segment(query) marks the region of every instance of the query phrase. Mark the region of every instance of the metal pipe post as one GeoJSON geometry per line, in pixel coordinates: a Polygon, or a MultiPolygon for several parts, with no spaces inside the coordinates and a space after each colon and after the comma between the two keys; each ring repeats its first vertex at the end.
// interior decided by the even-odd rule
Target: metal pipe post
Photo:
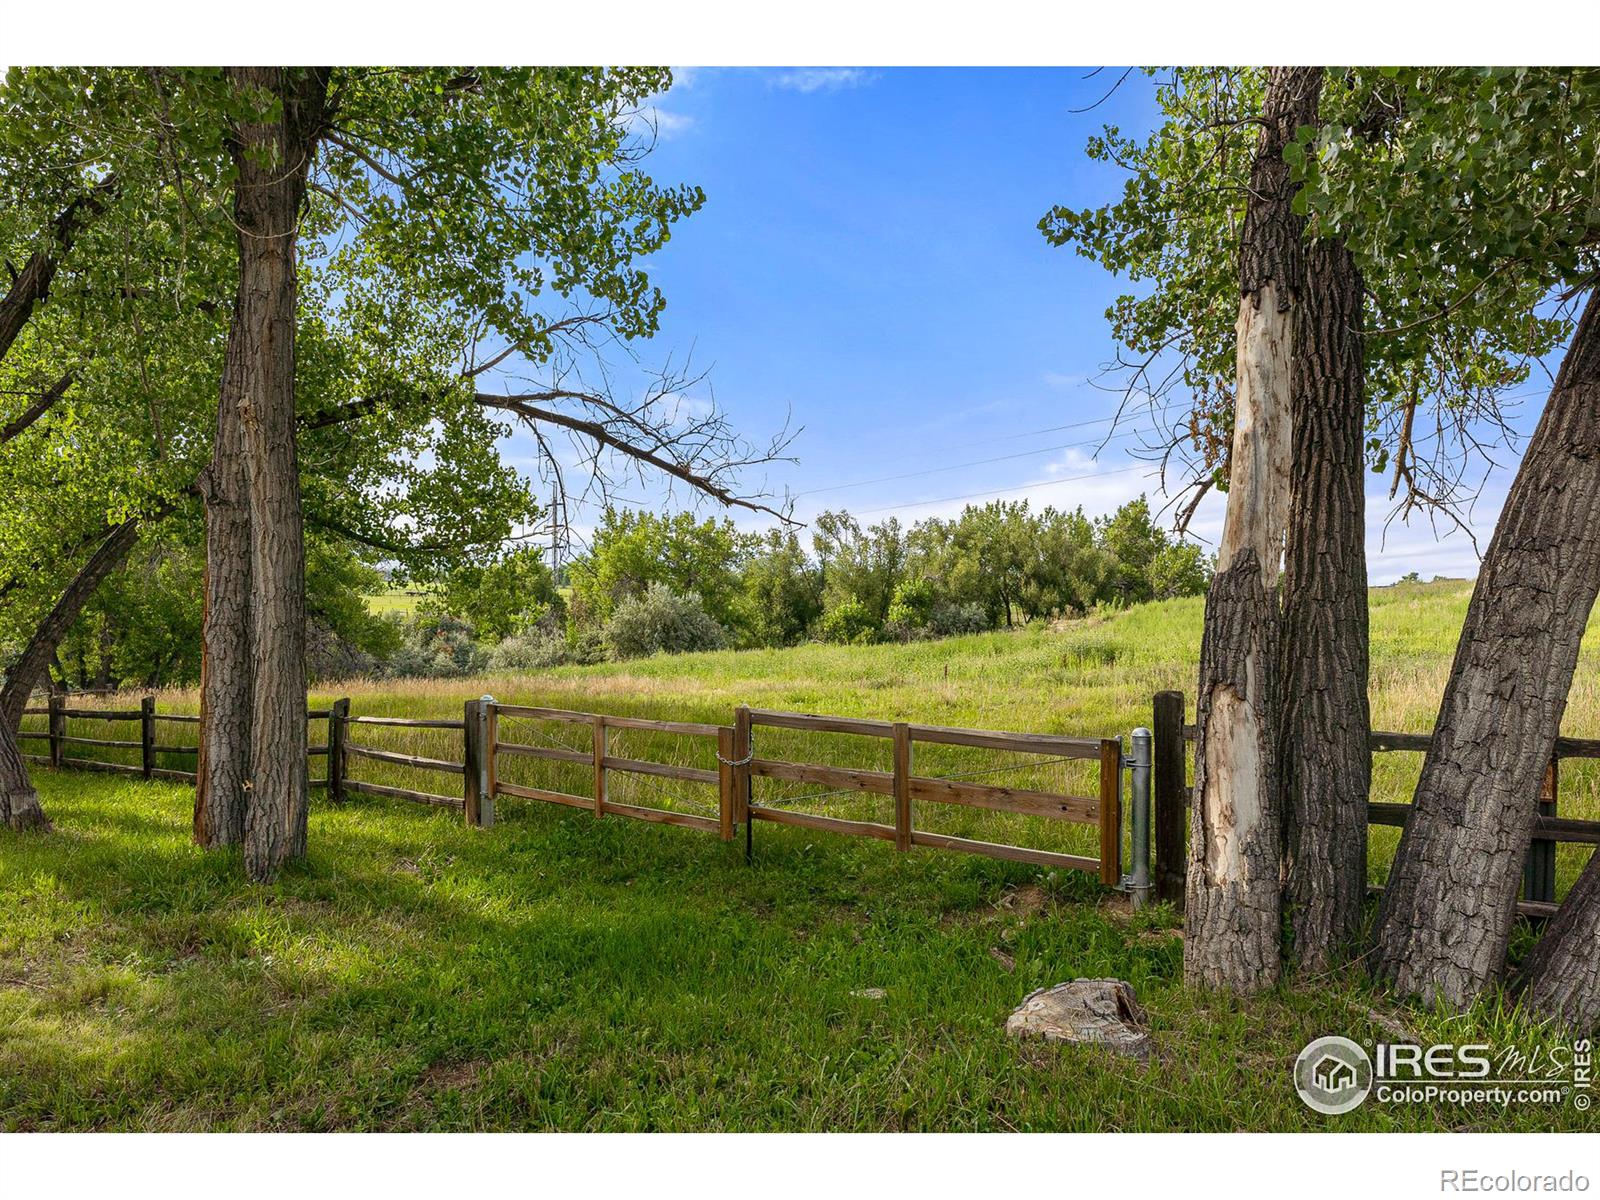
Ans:
{"type": "Polygon", "coordinates": [[[1151,804],[1151,787],[1153,752],[1153,738],[1150,729],[1139,727],[1132,732],[1132,789],[1130,823],[1132,871],[1127,883],[1134,909],[1140,909],[1148,903],[1152,886],[1150,864],[1151,804]]]}
{"type": "Polygon", "coordinates": [[[481,697],[477,712],[479,727],[479,740],[480,752],[478,765],[479,777],[479,823],[481,828],[491,828],[494,823],[494,799],[490,772],[494,748],[490,741],[490,714],[495,701],[491,695],[486,694],[481,697]]]}

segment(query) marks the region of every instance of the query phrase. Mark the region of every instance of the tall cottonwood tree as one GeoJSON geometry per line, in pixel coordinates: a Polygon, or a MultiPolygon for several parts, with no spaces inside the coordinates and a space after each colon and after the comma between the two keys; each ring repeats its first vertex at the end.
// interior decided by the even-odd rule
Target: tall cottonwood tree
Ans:
{"type": "MultiPolygon", "coordinates": [[[[746,503],[719,481],[755,459],[740,460],[721,417],[673,430],[660,393],[630,404],[568,378],[558,354],[564,339],[629,339],[653,333],[663,302],[635,261],[664,245],[673,222],[697,209],[703,197],[693,188],[659,188],[634,165],[639,154],[630,132],[639,105],[671,81],[668,72],[652,70],[458,68],[392,72],[342,69],[317,77],[280,68],[280,172],[304,169],[311,208],[321,207],[342,244],[327,249],[325,276],[345,291],[368,296],[399,293],[451,312],[502,347],[490,357],[470,360],[461,376],[472,381],[508,358],[554,376],[535,392],[475,392],[474,402],[508,413],[537,432],[559,429],[589,442],[595,458],[613,451],[727,502],[746,503]],[[549,315],[545,303],[569,306],[581,298],[588,308],[549,315]]],[[[243,420],[253,579],[252,737],[245,836],[247,869],[263,879],[304,846],[304,736],[300,701],[291,706],[288,694],[304,684],[304,648],[295,641],[295,560],[293,473],[283,461],[287,406],[272,405],[279,436],[243,420]]],[[[208,690],[215,693],[221,675],[207,659],[208,690]]]]}
{"type": "MultiPolygon", "coordinates": [[[[325,411],[299,412],[301,432],[337,427],[374,437],[395,423],[410,431],[441,425],[455,455],[473,455],[517,423],[531,429],[555,472],[557,437],[583,445],[603,491],[609,457],[631,461],[727,503],[766,506],[739,492],[739,472],[770,457],[740,440],[720,412],[680,419],[683,372],[663,372],[641,397],[615,395],[601,364],[598,383],[584,377],[579,361],[606,346],[652,333],[663,301],[633,260],[661,247],[673,222],[700,205],[698,189],[657,187],[634,165],[645,148],[633,135],[637,107],[671,78],[661,70],[558,69],[122,70],[29,68],[10,71],[0,94],[8,106],[5,187],[28,177],[27,160],[67,159],[72,183],[116,181],[118,200],[140,225],[166,229],[170,245],[134,261],[172,259],[204,277],[204,287],[159,289],[117,280],[111,293],[125,298],[162,290],[232,319],[210,464],[199,484],[213,499],[208,555],[232,569],[208,571],[205,749],[195,829],[206,844],[244,838],[249,870],[262,879],[303,846],[303,760],[289,715],[303,703],[304,658],[297,631],[298,522],[294,400],[304,375],[294,353],[296,295],[338,309],[342,337],[430,361],[422,371],[368,372],[362,392],[325,411]],[[489,387],[500,364],[546,372],[533,391],[489,387]],[[394,311],[426,311],[431,321],[396,328],[394,311]],[[220,281],[237,304],[212,299],[220,281]]],[[[324,464],[318,474],[323,526],[401,555],[433,549],[412,511],[392,523],[394,490],[357,458],[346,459],[347,495],[324,464]]],[[[525,490],[495,487],[493,471],[475,476],[482,506],[499,515],[525,490]]],[[[463,491],[418,480],[404,501],[427,508],[463,491]]]]}
{"type": "MultiPolygon", "coordinates": [[[[1334,230],[1318,228],[1312,212],[1291,365],[1292,427],[1279,667],[1280,735],[1276,741],[1284,820],[1284,898],[1289,955],[1308,970],[1324,968],[1349,946],[1363,911],[1368,776],[1366,697],[1367,636],[1362,508],[1364,467],[1391,471],[1401,513],[1422,506],[1447,512],[1466,495],[1464,475],[1498,420],[1501,395],[1527,378],[1528,361],[1557,343],[1561,325],[1526,313],[1536,289],[1514,287],[1472,313],[1450,307],[1458,289],[1449,278],[1416,277],[1403,262],[1355,258],[1334,230]],[[1435,427],[1427,438],[1411,432],[1430,417],[1435,427]],[[1373,323],[1387,327],[1380,337],[1361,337],[1373,323]],[[1434,320],[1415,321],[1419,309],[1431,309],[1434,320]]],[[[1179,68],[1156,91],[1164,121],[1145,142],[1132,141],[1111,130],[1090,142],[1090,155],[1134,172],[1120,201],[1096,210],[1056,208],[1040,224],[1047,237],[1149,286],[1108,309],[1130,398],[1148,397],[1157,421],[1173,430],[1170,441],[1152,447],[1170,471],[1176,459],[1199,472],[1183,521],[1208,487],[1229,485],[1234,423],[1238,252],[1248,207],[1257,197],[1248,178],[1257,159],[1266,71],[1246,68],[1179,68]]],[[[1396,83],[1386,76],[1329,68],[1315,114],[1281,148],[1293,171],[1329,145],[1382,130],[1397,110],[1396,83]]]]}
{"type": "Polygon", "coordinates": [[[208,531],[207,655],[202,724],[208,742],[205,791],[225,813],[226,834],[233,833],[231,808],[242,807],[245,867],[251,878],[270,879],[286,861],[305,853],[307,820],[305,661],[305,556],[295,422],[298,271],[297,236],[310,168],[327,116],[330,70],[322,67],[228,68],[226,78],[249,111],[236,120],[227,139],[235,173],[233,213],[238,237],[239,278],[223,371],[208,507],[228,510],[228,524],[208,531]],[[235,620],[234,605],[248,615],[248,663],[238,662],[239,641],[225,648],[216,625],[235,620]],[[248,738],[240,744],[237,729],[240,682],[249,685],[248,738]],[[219,767],[238,769],[243,755],[242,786],[235,790],[217,787],[219,767]],[[229,724],[229,737],[220,737],[211,706],[229,724]]]}
{"type": "MultiPolygon", "coordinates": [[[[1600,582],[1600,535],[1594,533],[1600,494],[1595,437],[1597,323],[1592,296],[1575,328],[1559,316],[1594,287],[1600,229],[1593,172],[1600,155],[1600,78],[1593,71],[1562,69],[1475,70],[1456,68],[1360,72],[1395,96],[1395,118],[1374,133],[1322,131],[1306,148],[1306,196],[1319,228],[1344,237],[1364,266],[1392,272],[1400,261],[1418,278],[1447,280],[1453,293],[1443,307],[1417,289],[1402,327],[1438,322],[1444,312],[1491,330],[1539,322],[1573,332],[1557,378],[1510,490],[1480,571],[1406,829],[1380,910],[1373,968],[1402,992],[1460,1008],[1476,999],[1503,969],[1521,868],[1533,828],[1539,786],[1556,739],[1581,640],[1600,582]]],[[[1547,952],[1535,961],[1551,964],[1562,956],[1547,952]]]]}

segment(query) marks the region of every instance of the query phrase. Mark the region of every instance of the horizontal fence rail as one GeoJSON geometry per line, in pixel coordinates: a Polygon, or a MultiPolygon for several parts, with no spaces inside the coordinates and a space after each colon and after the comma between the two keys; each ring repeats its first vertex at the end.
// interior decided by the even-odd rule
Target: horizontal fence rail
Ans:
{"type": "MultiPolygon", "coordinates": [[[[460,719],[352,715],[348,698],[308,712],[308,722],[326,722],[326,742],[308,747],[308,759],[326,758],[326,776],[312,781],[336,801],[361,794],[461,810],[468,825],[491,827],[497,800],[533,801],[715,834],[726,843],[743,824],[748,847],[752,823],[763,822],[886,841],[902,852],[923,847],[1093,874],[1108,887],[1122,887],[1123,748],[1121,738],[1089,738],[889,721],[740,707],[727,725],[615,715],[498,702],[488,696],[465,702],[460,719]],[[1095,856],[919,828],[913,819],[922,805],[1041,819],[1097,829],[1095,856]],[[892,766],[886,771],[780,757],[754,749],[757,729],[872,738],[887,744],[892,766]],[[754,799],[758,779],[828,789],[793,799],[815,802],[838,796],[889,800],[891,821],[806,811],[754,799]],[[971,775],[1079,761],[1094,770],[1093,795],[976,781],[971,775]],[[919,746],[1000,751],[1032,759],[962,776],[916,771],[919,746]],[[622,779],[665,800],[641,804],[617,790],[622,779]],[[649,750],[633,748],[631,737],[646,740],[649,750]]],[[[166,755],[193,761],[200,747],[156,739],[158,728],[200,724],[194,713],[157,713],[154,698],[144,698],[138,710],[77,708],[54,696],[47,707],[26,709],[26,716],[46,716],[47,728],[22,730],[21,738],[48,743],[48,754],[26,756],[53,766],[127,772],[150,778],[194,781],[196,772],[167,765],[166,755]],[[138,724],[139,738],[91,737],[68,729],[67,721],[138,724]],[[70,746],[138,753],[138,762],[114,762],[65,753],[70,746]]]]}
{"type": "Polygon", "coordinates": [[[1123,763],[1121,739],[1093,739],[972,729],[745,708],[737,710],[729,746],[736,766],[731,776],[733,817],[746,823],[764,821],[892,842],[900,852],[919,847],[956,851],[1047,867],[1091,872],[1109,887],[1121,886],[1121,778],[1123,763]],[[1099,762],[1099,790],[1094,798],[979,783],[913,773],[913,753],[918,743],[990,749],[1099,762]],[[1051,818],[1100,827],[1098,858],[925,831],[913,826],[913,805],[919,802],[973,807],[991,811],[1051,818]],[[753,731],[759,727],[887,739],[892,742],[893,770],[887,771],[829,766],[756,756],[753,731]],[[848,819],[757,804],[752,801],[752,778],[781,780],[894,798],[894,823],[848,819]]]}
{"type": "MultiPolygon", "coordinates": [[[[1183,810],[1191,802],[1187,778],[1187,745],[1195,741],[1198,727],[1185,721],[1184,695],[1165,691],[1154,698],[1156,777],[1154,811],[1156,855],[1155,884],[1158,898],[1183,903],[1187,819],[1183,810]]],[[[1564,759],[1600,759],[1600,740],[1561,736],[1556,740],[1551,761],[1545,774],[1524,871],[1523,896],[1517,907],[1521,915],[1545,919],[1555,913],[1555,851],[1558,844],[1600,845],[1600,821],[1557,817],[1560,763],[1564,759]]],[[[1432,744],[1432,734],[1374,730],[1367,736],[1370,753],[1427,752],[1432,744]]],[[[1405,828],[1415,810],[1410,803],[1368,802],[1366,815],[1369,825],[1405,828]]]]}
{"type": "MultiPolygon", "coordinates": [[[[49,696],[45,707],[24,707],[23,717],[46,717],[46,726],[43,730],[18,729],[19,743],[44,742],[48,748],[46,754],[22,753],[23,761],[58,768],[84,769],[181,782],[196,782],[196,770],[161,765],[163,757],[196,758],[199,746],[157,741],[156,727],[161,724],[200,724],[199,715],[157,712],[154,697],[143,697],[138,709],[105,709],[68,706],[65,696],[57,694],[49,696]],[[138,738],[92,737],[67,733],[68,721],[138,725],[138,738]],[[137,752],[137,762],[115,761],[66,754],[66,748],[76,746],[137,752]]],[[[308,722],[327,721],[332,728],[330,709],[307,711],[308,722]]],[[[329,744],[308,744],[308,759],[329,755],[329,744]]],[[[328,777],[308,777],[309,787],[329,787],[328,777]]]]}

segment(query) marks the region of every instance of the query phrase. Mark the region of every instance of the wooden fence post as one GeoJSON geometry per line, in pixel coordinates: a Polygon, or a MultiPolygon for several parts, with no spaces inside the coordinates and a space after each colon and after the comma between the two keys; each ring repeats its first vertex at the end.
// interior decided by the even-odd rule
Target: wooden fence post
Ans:
{"type": "MultiPolygon", "coordinates": [[[[1523,895],[1524,900],[1551,903],[1555,901],[1555,861],[1556,841],[1535,835],[1529,846],[1524,870],[1523,895]]],[[[1539,815],[1553,817],[1557,811],[1558,785],[1558,760],[1553,756],[1543,778],[1537,810],[1539,815]]]]}
{"type": "Polygon", "coordinates": [[[464,703],[463,715],[464,783],[463,807],[465,822],[469,827],[481,826],[481,805],[480,784],[483,761],[482,726],[479,717],[481,700],[469,700],[464,703]]]}
{"type": "Polygon", "coordinates": [[[719,727],[717,738],[719,817],[719,831],[722,842],[733,841],[735,820],[734,768],[729,764],[738,757],[734,751],[734,731],[732,727],[719,727]]]}
{"type": "Polygon", "coordinates": [[[1122,751],[1120,739],[1102,739],[1100,744],[1099,839],[1100,881],[1105,886],[1118,888],[1121,884],[1121,787],[1122,751]]]}
{"type": "Polygon", "coordinates": [[[607,751],[607,731],[604,715],[594,714],[593,722],[594,813],[596,817],[604,816],[605,812],[606,780],[606,770],[604,761],[607,751]]]}
{"type": "Polygon", "coordinates": [[[911,763],[911,738],[909,724],[902,722],[893,724],[893,790],[895,806],[895,844],[897,851],[905,852],[911,849],[911,804],[910,785],[911,763]]]}
{"type": "Polygon", "coordinates": [[[155,721],[155,697],[147,695],[141,698],[140,709],[140,727],[141,761],[143,777],[147,781],[153,778],[154,765],[155,721]]]}
{"type": "Polygon", "coordinates": [[[329,798],[336,803],[345,800],[344,779],[346,771],[345,748],[350,702],[349,698],[341,698],[334,701],[329,710],[327,743],[328,751],[328,764],[327,769],[329,798]]]}
{"type": "Polygon", "coordinates": [[[1182,907],[1185,895],[1187,864],[1186,849],[1187,759],[1183,734],[1185,703],[1183,692],[1163,691],[1155,695],[1153,708],[1154,764],[1153,813],[1155,850],[1154,882],[1156,899],[1182,907]]]}
{"type": "Polygon", "coordinates": [[[49,737],[48,748],[49,761],[52,768],[60,768],[63,760],[63,745],[61,740],[65,735],[64,697],[58,693],[52,693],[48,698],[47,732],[49,737]]]}

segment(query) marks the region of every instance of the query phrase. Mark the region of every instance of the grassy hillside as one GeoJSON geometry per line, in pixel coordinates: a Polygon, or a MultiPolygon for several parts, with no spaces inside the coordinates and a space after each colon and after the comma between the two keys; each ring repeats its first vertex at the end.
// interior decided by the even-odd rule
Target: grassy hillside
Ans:
{"type": "MultiPolygon", "coordinates": [[[[37,782],[59,829],[51,837],[0,837],[0,1128],[1121,1129],[1593,1129],[1593,1115],[1560,1108],[1363,1107],[1342,1118],[1317,1117],[1298,1102],[1288,1076],[1295,1054],[1315,1035],[1530,1044],[1547,1040],[1487,1003],[1465,1020],[1395,1005],[1354,978],[1321,978],[1244,1005],[1184,991],[1176,918],[1164,907],[1138,916],[1086,878],[952,854],[896,854],[883,844],[763,825],[754,859],[695,832],[506,801],[494,831],[465,830],[457,814],[377,799],[313,805],[310,861],[268,889],[244,885],[230,856],[203,854],[188,842],[188,789],[41,770],[37,782]],[[1005,1015],[1031,989],[1071,977],[1126,977],[1148,1009],[1159,1052],[1149,1068],[1090,1052],[1016,1046],[1000,1033],[1005,1015]]],[[[1118,734],[1146,721],[1151,692],[1191,687],[1202,607],[1182,601],[1043,630],[917,645],[716,654],[554,671],[536,678],[338,686],[362,714],[453,715],[484,690],[508,701],[725,722],[735,703],[1076,734],[1118,734]]],[[[1465,584],[1387,588],[1373,593],[1375,720],[1387,728],[1428,728],[1468,592],[1465,584]]],[[[1073,836],[1008,817],[918,811],[919,824],[1065,846],[1073,836]]],[[[764,753],[877,764],[882,746],[834,736],[782,744],[775,730],[764,753]]],[[[1574,692],[1568,731],[1600,736],[1592,645],[1574,692]]],[[[1378,795],[1402,799],[1418,755],[1384,756],[1378,795]]],[[[1567,771],[1562,811],[1596,817],[1593,778],[1567,771]]],[[[971,750],[919,770],[1006,767],[1007,756],[971,750]]],[[[620,750],[702,762],[703,749],[680,739],[620,750]]],[[[581,732],[527,721],[501,737],[561,741],[581,732]]],[[[1068,763],[996,776],[1073,786],[1068,763]]],[[[706,801],[685,789],[618,797],[690,808],[706,801]]],[[[453,734],[414,736],[422,752],[450,756],[453,734]]],[[[822,800],[830,813],[874,802],[822,800]]],[[[1563,857],[1563,888],[1578,863],[1563,857]]]]}

